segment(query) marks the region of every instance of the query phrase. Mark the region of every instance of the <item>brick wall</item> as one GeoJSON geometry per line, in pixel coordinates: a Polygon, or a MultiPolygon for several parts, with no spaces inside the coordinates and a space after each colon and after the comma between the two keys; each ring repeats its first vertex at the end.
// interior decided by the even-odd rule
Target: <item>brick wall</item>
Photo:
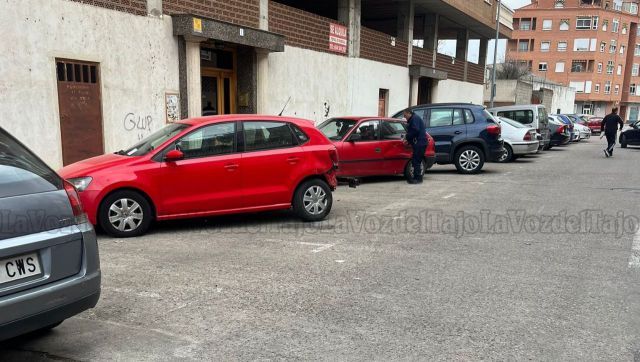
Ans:
{"type": "Polygon", "coordinates": [[[449,56],[441,54],[437,54],[436,59],[436,69],[446,71],[448,74],[448,79],[451,79],[460,81],[464,81],[464,61],[455,58],[455,62],[453,65],[452,62],[453,58],[449,56]]]}
{"type": "Polygon", "coordinates": [[[116,10],[133,14],[138,15],[147,15],[146,0],[70,0],[77,2],[101,7],[116,10]]]}
{"type": "Polygon", "coordinates": [[[191,14],[248,27],[259,28],[259,0],[163,0],[163,12],[168,15],[179,14],[191,14]]]}
{"type": "Polygon", "coordinates": [[[480,84],[484,84],[484,68],[482,65],[469,62],[468,64],[467,75],[467,81],[473,83],[480,84]]]}
{"type": "Polygon", "coordinates": [[[412,65],[419,65],[428,67],[432,67],[433,63],[433,54],[432,52],[419,47],[413,47],[412,60],[412,65]]]}
{"type": "MultiPolygon", "coordinates": [[[[272,1],[269,1],[269,31],[286,36],[285,45],[323,52],[329,52],[329,23],[339,23],[338,21],[307,12],[272,1]]],[[[331,53],[340,55],[341,54],[331,52],[331,53]]]]}
{"type": "Polygon", "coordinates": [[[392,37],[390,35],[363,27],[361,29],[361,45],[360,54],[361,58],[402,66],[407,66],[408,50],[408,43],[396,40],[395,46],[390,45],[392,37]]]}

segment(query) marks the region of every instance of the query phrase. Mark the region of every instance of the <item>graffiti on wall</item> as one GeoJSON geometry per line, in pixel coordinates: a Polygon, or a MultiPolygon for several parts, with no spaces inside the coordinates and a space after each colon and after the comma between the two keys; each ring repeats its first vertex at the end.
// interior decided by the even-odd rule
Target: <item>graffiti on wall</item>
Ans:
{"type": "Polygon", "coordinates": [[[123,120],[123,124],[125,131],[129,132],[136,133],[137,139],[141,140],[145,137],[151,133],[152,129],[153,119],[151,115],[138,115],[132,112],[128,112],[125,116],[123,120]]]}

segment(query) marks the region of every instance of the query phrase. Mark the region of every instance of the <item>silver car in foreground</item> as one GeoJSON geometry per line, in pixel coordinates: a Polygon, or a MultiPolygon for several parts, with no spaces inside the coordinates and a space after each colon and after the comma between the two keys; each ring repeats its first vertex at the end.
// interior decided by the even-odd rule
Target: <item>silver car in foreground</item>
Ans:
{"type": "Polygon", "coordinates": [[[63,180],[22,144],[0,127],[0,341],[30,332],[52,329],[66,319],[95,306],[99,300],[101,276],[96,236],[85,215],[74,187],[63,180]]]}

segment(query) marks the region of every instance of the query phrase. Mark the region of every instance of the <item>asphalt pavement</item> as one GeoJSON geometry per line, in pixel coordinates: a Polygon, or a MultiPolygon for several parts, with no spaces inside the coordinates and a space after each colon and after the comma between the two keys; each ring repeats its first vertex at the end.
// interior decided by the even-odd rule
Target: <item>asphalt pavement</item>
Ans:
{"type": "Polygon", "coordinates": [[[7,341],[0,349],[0,360],[201,360],[205,359],[434,360],[640,360],[640,235],[636,232],[640,213],[640,148],[616,149],[613,159],[604,159],[602,140],[597,139],[557,148],[507,164],[487,164],[481,175],[458,175],[453,166],[434,166],[421,185],[410,185],[396,177],[365,179],[356,190],[342,185],[334,195],[334,207],[328,221],[309,225],[284,212],[161,223],[145,237],[130,239],[99,238],[103,277],[102,297],[97,307],[67,321],[50,333],[7,341]]]}

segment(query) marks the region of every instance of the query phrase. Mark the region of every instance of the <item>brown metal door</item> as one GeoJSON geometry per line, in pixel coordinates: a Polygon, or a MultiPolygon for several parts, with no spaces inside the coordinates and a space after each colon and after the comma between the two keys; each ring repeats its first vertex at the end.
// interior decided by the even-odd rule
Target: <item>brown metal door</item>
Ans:
{"type": "Polygon", "coordinates": [[[61,133],[63,160],[63,164],[66,165],[104,153],[103,140],[103,132],[99,75],[99,64],[78,61],[57,59],[56,64],[61,133]]]}

